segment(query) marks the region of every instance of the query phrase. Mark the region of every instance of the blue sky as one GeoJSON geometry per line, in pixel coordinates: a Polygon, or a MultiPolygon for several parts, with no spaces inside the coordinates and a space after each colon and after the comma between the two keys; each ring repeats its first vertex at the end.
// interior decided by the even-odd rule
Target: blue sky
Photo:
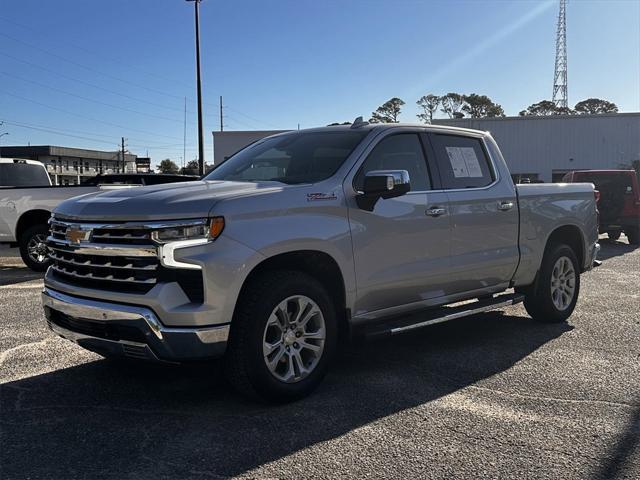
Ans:
{"type": "MultiPolygon", "coordinates": [[[[224,96],[226,130],[311,127],[370,115],[377,106],[395,95],[406,101],[401,121],[416,122],[416,101],[422,94],[454,92],[486,94],[502,105],[508,115],[515,115],[530,104],[551,97],[554,62],[557,1],[497,0],[436,1],[418,0],[300,0],[242,1],[204,0],[201,6],[202,51],[205,116],[206,157],[211,162],[211,131],[219,129],[218,98],[224,96]]],[[[2,144],[49,144],[113,150],[124,135],[130,150],[142,156],[148,150],[155,164],[167,156],[180,163],[182,155],[184,97],[187,96],[187,160],[195,158],[197,147],[195,88],[193,5],[182,0],[0,0],[0,113],[2,144]]],[[[569,104],[592,96],[614,101],[622,111],[640,111],[640,0],[569,0],[567,16],[569,104]]]]}

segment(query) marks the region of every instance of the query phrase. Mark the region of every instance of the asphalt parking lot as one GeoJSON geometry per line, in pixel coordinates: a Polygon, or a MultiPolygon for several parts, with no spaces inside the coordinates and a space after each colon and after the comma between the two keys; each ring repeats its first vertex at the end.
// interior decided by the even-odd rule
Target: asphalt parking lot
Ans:
{"type": "Polygon", "coordinates": [[[405,336],[348,347],[337,360],[325,382],[313,396],[293,404],[273,407],[251,403],[234,394],[220,377],[215,365],[172,367],[109,362],[51,334],[45,327],[40,305],[41,276],[26,269],[16,257],[0,257],[0,475],[3,479],[150,478],[210,479],[227,477],[314,478],[358,477],[389,478],[640,478],[640,249],[632,249],[624,239],[617,242],[603,241],[603,266],[583,276],[581,299],[568,324],[540,325],[530,320],[521,306],[434,326],[405,336]]]}

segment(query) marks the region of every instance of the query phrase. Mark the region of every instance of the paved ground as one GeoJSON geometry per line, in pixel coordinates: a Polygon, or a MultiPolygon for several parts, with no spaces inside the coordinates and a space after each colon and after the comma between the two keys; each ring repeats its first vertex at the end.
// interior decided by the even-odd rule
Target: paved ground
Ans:
{"type": "Polygon", "coordinates": [[[0,258],[0,360],[1,403],[0,478],[27,478],[181,478],[205,479],[231,476],[297,478],[373,477],[378,478],[640,478],[640,252],[621,242],[603,244],[604,265],[583,277],[581,301],[567,325],[540,325],[532,322],[521,307],[438,325],[410,335],[348,348],[316,395],[292,405],[270,407],[249,403],[230,391],[212,367],[117,366],[56,337],[45,330],[39,302],[40,276],[27,271],[16,258],[0,258]]]}

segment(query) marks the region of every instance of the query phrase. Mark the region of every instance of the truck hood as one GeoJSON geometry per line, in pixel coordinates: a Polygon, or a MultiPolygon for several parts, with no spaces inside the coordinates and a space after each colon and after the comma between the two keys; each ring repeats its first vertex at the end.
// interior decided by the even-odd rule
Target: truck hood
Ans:
{"type": "Polygon", "coordinates": [[[271,182],[254,183],[219,181],[194,181],[99,192],[74,198],[61,203],[54,211],[56,215],[70,219],[89,221],[142,221],[199,218],[207,217],[213,206],[219,201],[233,197],[268,193],[282,190],[285,186],[271,182]]]}

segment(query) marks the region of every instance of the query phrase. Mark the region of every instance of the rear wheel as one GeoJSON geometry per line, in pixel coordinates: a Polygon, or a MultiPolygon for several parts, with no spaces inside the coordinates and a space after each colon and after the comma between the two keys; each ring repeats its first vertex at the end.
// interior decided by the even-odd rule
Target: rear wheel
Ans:
{"type": "Polygon", "coordinates": [[[239,302],[233,322],[229,346],[225,359],[225,373],[231,384],[243,394],[258,399],[279,402],[290,401],[307,395],[315,389],[326,374],[330,360],[336,347],[337,331],[335,308],[327,292],[319,282],[307,274],[291,271],[281,271],[264,274],[253,280],[246,288],[239,302]]]}
{"type": "Polygon", "coordinates": [[[538,279],[535,286],[528,291],[525,297],[524,306],[531,317],[537,321],[549,323],[561,322],[566,320],[574,310],[579,294],[580,282],[579,265],[575,254],[571,248],[562,244],[557,244],[549,247],[544,256],[538,279]]]}
{"type": "Polygon", "coordinates": [[[48,249],[46,245],[46,239],[48,235],[48,226],[43,224],[30,227],[20,236],[19,243],[19,248],[22,259],[27,266],[32,270],[42,272],[47,269],[51,262],[48,253],[48,249]]]}

